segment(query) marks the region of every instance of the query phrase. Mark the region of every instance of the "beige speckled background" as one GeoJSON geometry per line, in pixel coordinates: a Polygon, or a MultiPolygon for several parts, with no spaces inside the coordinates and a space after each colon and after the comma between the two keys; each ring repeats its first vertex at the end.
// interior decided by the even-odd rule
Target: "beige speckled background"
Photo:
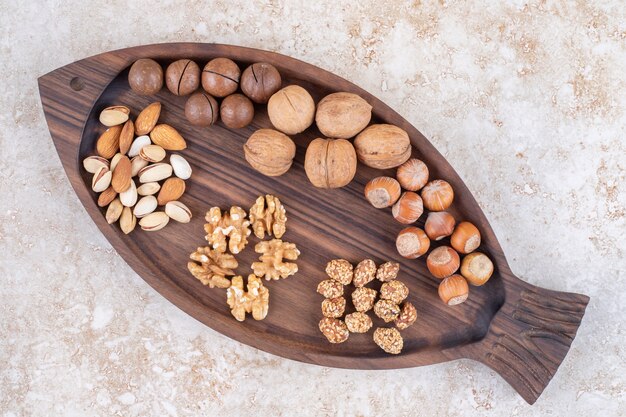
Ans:
{"type": "Polygon", "coordinates": [[[0,130],[0,416],[183,416],[187,415],[382,416],[531,416],[626,415],[626,332],[626,243],[626,15],[623,0],[589,2],[580,0],[530,1],[363,1],[342,7],[337,1],[193,2],[102,1],[94,3],[61,1],[16,2],[0,0],[1,59],[0,130]],[[531,408],[493,371],[470,360],[399,371],[359,372],[304,365],[272,356],[228,339],[191,319],[156,293],[119,258],[88,217],[69,185],[50,139],[39,103],[36,77],[88,55],[133,45],[182,40],[231,43],[273,50],[308,61],[350,79],[387,102],[418,127],[450,161],[474,193],[498,235],[514,271],[526,281],[553,289],[585,293],[592,297],[584,321],[568,357],[539,401],[531,408]]]}

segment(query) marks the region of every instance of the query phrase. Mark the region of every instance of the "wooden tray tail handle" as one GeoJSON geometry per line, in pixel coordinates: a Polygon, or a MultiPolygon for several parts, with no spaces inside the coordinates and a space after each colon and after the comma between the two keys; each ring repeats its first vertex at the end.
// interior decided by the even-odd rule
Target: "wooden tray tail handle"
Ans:
{"type": "Polygon", "coordinates": [[[482,355],[475,358],[495,370],[530,404],[534,403],[549,383],[567,354],[582,320],[589,298],[585,295],[547,290],[526,284],[516,301],[504,304],[493,320],[488,333],[483,341],[486,345],[482,355]]]}

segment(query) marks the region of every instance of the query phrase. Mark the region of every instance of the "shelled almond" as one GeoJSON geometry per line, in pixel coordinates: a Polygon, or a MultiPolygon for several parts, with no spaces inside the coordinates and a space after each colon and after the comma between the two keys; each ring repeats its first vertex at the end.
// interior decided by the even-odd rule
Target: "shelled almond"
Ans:
{"type": "Polygon", "coordinates": [[[133,232],[138,221],[142,230],[155,231],[162,229],[173,219],[181,223],[188,223],[192,215],[188,207],[178,200],[183,196],[185,189],[185,180],[191,177],[191,166],[181,155],[175,154],[170,155],[170,163],[164,162],[168,150],[181,150],[186,148],[186,142],[174,127],[165,124],[157,125],[161,109],[161,103],[154,102],[141,111],[135,122],[130,119],[130,109],[125,106],[112,106],[103,110],[100,115],[100,121],[108,128],[101,134],[96,143],[97,155],[89,156],[83,160],[83,168],[89,173],[93,174],[91,187],[94,192],[101,193],[98,197],[98,206],[105,208],[105,219],[110,224],[119,222],[121,230],[126,234],[133,232]],[[157,210],[159,206],[163,207],[162,211],[157,210]]]}

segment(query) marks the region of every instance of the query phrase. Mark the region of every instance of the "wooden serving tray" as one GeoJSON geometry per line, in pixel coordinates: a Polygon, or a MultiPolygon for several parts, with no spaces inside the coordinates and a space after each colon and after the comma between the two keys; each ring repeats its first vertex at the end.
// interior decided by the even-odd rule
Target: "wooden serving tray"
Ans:
{"type": "MultiPolygon", "coordinates": [[[[116,250],[141,277],[167,299],[198,320],[233,339],[286,358],[326,366],[363,369],[387,369],[419,366],[468,357],[486,364],[505,378],[529,404],[536,400],[552,378],[572,343],[588,302],[588,296],[546,290],[527,284],[513,275],[493,231],[467,187],[444,158],[415,127],[375,97],[346,80],[307,63],[275,53],[228,45],[189,43],[178,43],[134,47],[94,56],[57,69],[39,78],[40,95],[50,132],[71,184],[91,217],[116,250]],[[394,170],[378,171],[360,164],[355,179],[346,187],[334,190],[317,189],[310,184],[303,169],[305,148],[312,139],[322,136],[314,126],[293,138],[298,147],[293,167],[283,176],[270,178],[257,173],[245,162],[242,145],[257,128],[271,127],[264,105],[257,105],[255,120],[245,129],[229,130],[220,123],[209,128],[193,128],[184,118],[185,97],[176,97],[165,88],[155,97],[141,97],[130,90],[127,80],[129,66],[139,58],[154,58],[164,66],[176,59],[191,58],[201,66],[214,57],[229,57],[243,68],[254,62],[268,62],[277,67],[283,78],[283,85],[298,84],[306,88],[317,101],[330,92],[347,91],[360,95],[373,105],[373,123],[390,123],[407,130],[414,146],[414,155],[427,163],[433,178],[445,179],[453,186],[456,196],[450,212],[458,219],[470,220],[480,228],[483,238],[480,249],[494,260],[495,274],[484,287],[471,287],[469,300],[459,306],[447,307],[437,296],[438,281],[428,274],[424,258],[404,260],[395,251],[395,236],[404,227],[393,219],[389,209],[377,211],[363,197],[364,184],[374,176],[395,174],[394,170]],[[195,214],[190,224],[171,223],[155,234],[137,230],[127,237],[116,225],[108,225],[91,189],[91,175],[83,170],[81,160],[95,152],[95,142],[104,128],[98,121],[99,112],[109,105],[128,105],[136,118],[137,112],[155,100],[164,103],[160,121],[173,125],[187,140],[188,148],[181,153],[191,164],[194,171],[182,200],[195,214]],[[278,195],[287,209],[288,221],[284,240],[296,243],[302,253],[298,262],[300,272],[288,279],[266,283],[271,293],[269,314],[263,322],[248,318],[243,324],[234,320],[225,301],[225,290],[205,287],[186,270],[188,256],[197,246],[204,246],[204,214],[212,205],[226,208],[236,204],[247,210],[259,195],[268,193],[278,195]],[[390,259],[401,263],[400,278],[411,289],[409,298],[418,309],[418,322],[402,332],[405,343],[401,355],[385,354],[372,340],[372,332],[351,335],[347,343],[330,345],[318,329],[322,297],[316,293],[316,286],[323,278],[326,261],[342,257],[355,263],[369,257],[380,263],[390,259]]],[[[249,266],[259,256],[252,251],[257,239],[252,236],[250,244],[239,257],[239,274],[249,274],[249,266]]],[[[423,215],[417,226],[423,227],[423,215]]]]}

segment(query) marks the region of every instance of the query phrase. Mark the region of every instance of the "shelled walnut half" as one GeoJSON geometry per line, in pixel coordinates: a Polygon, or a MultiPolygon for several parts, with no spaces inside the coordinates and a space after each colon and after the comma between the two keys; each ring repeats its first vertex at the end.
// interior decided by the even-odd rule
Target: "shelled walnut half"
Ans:
{"type": "Polygon", "coordinates": [[[267,316],[269,304],[269,289],[263,285],[262,280],[254,274],[248,275],[247,292],[244,289],[242,276],[235,276],[230,286],[227,290],[227,302],[231,310],[232,315],[239,321],[244,321],[247,313],[251,313],[255,320],[262,320],[267,316]]]}
{"type": "Polygon", "coordinates": [[[298,271],[298,266],[294,263],[284,261],[296,261],[300,253],[295,244],[286,242],[279,239],[274,239],[270,241],[261,241],[255,247],[255,252],[262,254],[259,258],[261,262],[253,262],[252,269],[257,276],[263,277],[267,280],[277,280],[281,278],[286,278],[294,274],[298,271]]]}
{"type": "Polygon", "coordinates": [[[200,247],[190,255],[190,259],[196,262],[188,262],[188,269],[193,275],[205,285],[210,287],[227,288],[231,285],[231,281],[227,277],[235,275],[234,270],[238,267],[238,263],[233,255],[219,252],[208,247],[200,247]]]}
{"type": "Polygon", "coordinates": [[[237,254],[243,250],[247,244],[247,239],[250,234],[250,223],[247,219],[247,213],[241,207],[233,206],[230,210],[223,213],[219,207],[212,207],[206,214],[205,218],[207,222],[204,227],[206,233],[206,239],[214,250],[221,252],[226,252],[227,246],[232,254],[237,254]]]}
{"type": "Polygon", "coordinates": [[[277,197],[269,195],[258,197],[255,203],[251,208],[249,214],[250,221],[252,225],[252,229],[256,237],[263,239],[266,233],[270,236],[277,238],[281,238],[286,230],[286,222],[287,220],[285,208],[277,197]]]}

